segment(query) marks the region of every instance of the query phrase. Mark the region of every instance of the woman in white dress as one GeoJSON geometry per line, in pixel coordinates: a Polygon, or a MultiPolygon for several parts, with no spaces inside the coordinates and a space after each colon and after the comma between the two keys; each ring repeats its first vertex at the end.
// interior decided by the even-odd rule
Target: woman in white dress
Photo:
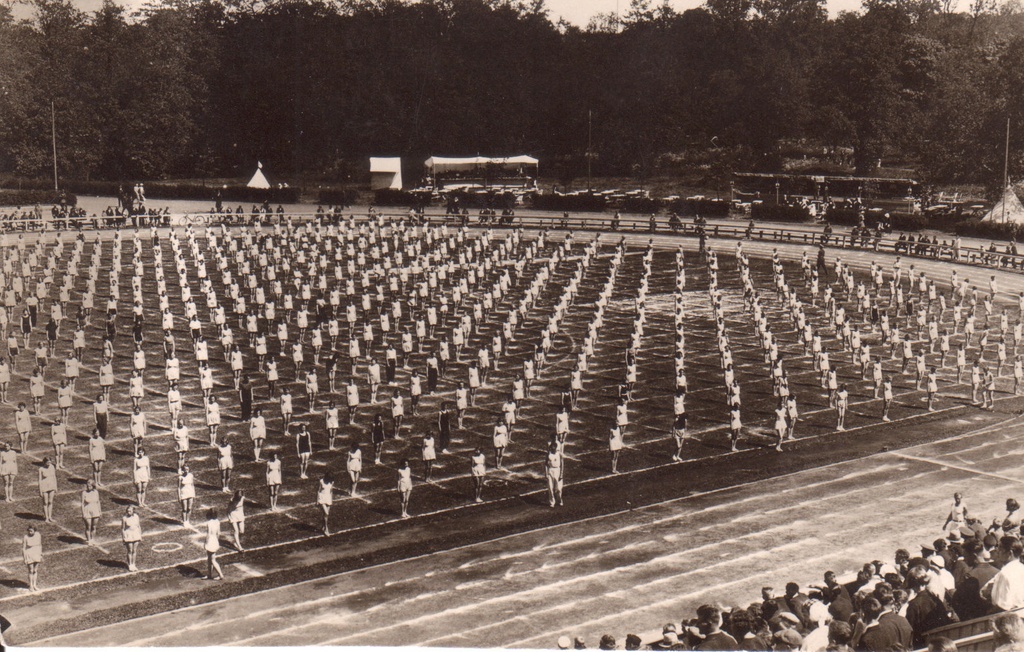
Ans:
{"type": "Polygon", "coordinates": [[[350,478],[351,484],[350,495],[354,497],[357,496],[357,487],[360,479],[362,468],[362,454],[359,444],[354,442],[351,447],[348,453],[346,467],[350,478]]]}
{"type": "Polygon", "coordinates": [[[609,448],[612,457],[611,462],[611,471],[614,475],[618,473],[617,467],[619,458],[623,445],[623,441],[622,432],[618,425],[613,425],[609,434],[609,448]]]}
{"type": "Polygon", "coordinates": [[[409,518],[408,507],[412,489],[412,483],[411,470],[408,460],[403,460],[400,465],[398,471],[398,480],[397,487],[400,495],[401,507],[401,518],[409,518]]]}
{"type": "Polygon", "coordinates": [[[428,429],[427,433],[423,438],[421,450],[422,450],[422,456],[425,466],[424,478],[427,483],[432,482],[432,468],[436,458],[435,440],[432,430],[428,429]]]}
{"type": "Polygon", "coordinates": [[[217,447],[218,451],[218,467],[221,473],[222,489],[223,493],[230,493],[229,485],[234,464],[232,447],[226,436],[221,438],[220,442],[217,447]]]}
{"type": "Polygon", "coordinates": [[[245,533],[245,514],[244,510],[245,498],[242,490],[235,490],[233,495],[228,504],[228,519],[232,526],[235,547],[237,551],[242,552],[244,549],[241,543],[241,535],[245,533]]]}
{"type": "Polygon", "coordinates": [[[220,548],[220,540],[221,525],[218,518],[216,509],[212,508],[207,510],[207,531],[205,545],[204,547],[207,554],[208,569],[207,576],[207,580],[223,580],[224,576],[221,568],[216,558],[216,555],[220,548]]]}
{"type": "Polygon", "coordinates": [[[100,496],[96,486],[95,481],[90,479],[82,493],[81,498],[81,506],[83,518],[85,526],[85,537],[87,545],[93,545],[98,521],[101,516],[100,496]]]}
{"type": "Polygon", "coordinates": [[[140,447],[133,462],[133,481],[135,485],[138,506],[144,506],[146,498],[146,490],[151,477],[151,468],[150,461],[143,448],[140,447]]]}
{"type": "Polygon", "coordinates": [[[482,502],[481,494],[486,472],[486,463],[484,455],[478,447],[473,453],[471,460],[471,473],[474,485],[474,501],[478,503],[482,502]]]}
{"type": "Polygon", "coordinates": [[[334,480],[333,476],[330,472],[326,472],[318,482],[318,487],[316,499],[316,503],[322,515],[322,531],[325,537],[330,535],[329,526],[329,515],[331,507],[333,503],[333,494],[334,480]]]}
{"type": "Polygon", "coordinates": [[[137,557],[137,549],[142,537],[140,517],[135,511],[135,507],[130,505],[125,508],[125,513],[121,521],[121,525],[122,539],[126,550],[127,566],[128,570],[133,572],[138,570],[136,565],[137,557]]]}
{"type": "Polygon", "coordinates": [[[189,523],[195,497],[195,479],[187,463],[182,468],[178,481],[178,496],[182,515],[181,519],[183,524],[189,525],[189,523]]]}
{"type": "Polygon", "coordinates": [[[278,498],[282,482],[282,463],[278,454],[275,450],[270,456],[266,463],[266,483],[268,488],[271,511],[277,511],[277,506],[278,498]]]}

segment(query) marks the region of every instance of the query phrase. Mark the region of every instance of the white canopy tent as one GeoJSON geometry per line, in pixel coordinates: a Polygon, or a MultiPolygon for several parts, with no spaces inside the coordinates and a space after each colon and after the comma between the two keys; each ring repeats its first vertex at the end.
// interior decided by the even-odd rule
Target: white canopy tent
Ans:
{"type": "Polygon", "coordinates": [[[403,186],[401,168],[401,158],[397,157],[370,157],[371,190],[390,189],[401,190],[403,186]]]}
{"type": "Polygon", "coordinates": [[[1003,196],[983,219],[985,221],[989,221],[999,223],[1011,223],[1024,224],[1024,207],[1016,193],[1012,187],[1008,186],[1005,191],[1003,196]]]}
{"type": "Polygon", "coordinates": [[[258,167],[251,179],[247,184],[247,187],[259,189],[268,189],[271,187],[268,181],[262,171],[262,163],[258,161],[258,167]]]}
{"type": "Polygon", "coordinates": [[[536,166],[540,163],[538,159],[525,155],[507,157],[485,157],[481,156],[460,158],[440,157],[430,157],[424,162],[428,173],[435,174],[450,172],[468,172],[487,165],[495,165],[508,168],[527,166],[536,166]]]}

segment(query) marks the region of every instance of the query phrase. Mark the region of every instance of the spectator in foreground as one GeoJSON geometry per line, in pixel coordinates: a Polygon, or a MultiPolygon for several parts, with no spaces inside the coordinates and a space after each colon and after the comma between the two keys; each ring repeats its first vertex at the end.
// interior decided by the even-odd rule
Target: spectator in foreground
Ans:
{"type": "Polygon", "coordinates": [[[1017,613],[1004,613],[998,615],[992,620],[991,624],[996,652],[1019,652],[1024,651],[1024,621],[1017,613]]]}
{"type": "Polygon", "coordinates": [[[1024,545],[1019,539],[1008,536],[1003,536],[993,554],[994,561],[1000,568],[999,572],[988,582],[982,587],[981,596],[990,602],[993,606],[1005,611],[1013,610],[1024,606],[1024,565],[1020,561],[1020,557],[1024,549],[1024,545]]]}
{"type": "Polygon", "coordinates": [[[737,641],[721,629],[723,622],[721,610],[717,606],[705,604],[697,609],[697,625],[701,642],[694,647],[695,650],[737,650],[737,641]]]}
{"type": "Polygon", "coordinates": [[[928,652],[957,652],[957,647],[955,642],[951,638],[940,636],[934,636],[929,638],[927,648],[928,652]]]}
{"type": "Polygon", "coordinates": [[[834,620],[829,625],[827,652],[851,652],[851,648],[849,644],[852,638],[853,630],[849,622],[834,620]]]}
{"type": "Polygon", "coordinates": [[[981,542],[975,538],[964,544],[964,558],[962,564],[955,571],[956,589],[952,599],[952,604],[957,614],[961,620],[968,620],[988,615],[992,610],[991,604],[982,597],[980,592],[982,587],[987,583],[998,573],[998,569],[983,559],[984,548],[981,542]]]}

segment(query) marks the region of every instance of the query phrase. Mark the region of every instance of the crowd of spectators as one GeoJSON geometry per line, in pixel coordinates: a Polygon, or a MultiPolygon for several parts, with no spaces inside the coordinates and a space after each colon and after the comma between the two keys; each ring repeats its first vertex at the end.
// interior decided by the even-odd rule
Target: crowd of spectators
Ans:
{"type": "MultiPolygon", "coordinates": [[[[823,573],[823,581],[806,587],[790,581],[781,594],[771,587],[762,588],[761,599],[744,608],[709,604],[699,606],[694,617],[663,625],[661,637],[646,642],[633,633],[624,638],[624,650],[799,650],[803,652],[893,652],[926,648],[931,652],[956,652],[955,642],[943,635],[928,635],[935,629],[962,621],[990,617],[993,645],[997,652],[1018,652],[1024,649],[1024,620],[1014,611],[1024,609],[1024,547],[1019,503],[1008,498],[1005,516],[986,525],[968,512],[960,494],[956,494],[944,528],[945,536],[921,545],[917,555],[903,548],[896,551],[892,563],[876,560],[866,563],[856,572],[842,578],[830,570],[823,573]]],[[[585,639],[563,637],[557,642],[560,649],[586,649],[585,639]]],[[[619,649],[618,640],[608,633],[600,639],[599,649],[619,649]]]]}

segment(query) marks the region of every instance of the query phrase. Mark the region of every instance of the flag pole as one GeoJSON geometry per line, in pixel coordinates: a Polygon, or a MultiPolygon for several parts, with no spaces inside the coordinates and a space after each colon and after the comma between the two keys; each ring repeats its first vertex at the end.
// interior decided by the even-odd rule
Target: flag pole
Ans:
{"type": "Polygon", "coordinates": [[[53,100],[51,100],[51,124],[52,146],[53,164],[54,186],[55,191],[59,191],[58,182],[57,159],[56,137],[55,122],[55,105],[53,100]]]}
{"type": "Polygon", "coordinates": [[[1008,116],[1007,120],[1006,135],[1004,159],[1004,189],[1002,215],[1001,221],[1005,224],[1006,218],[1006,202],[1005,200],[1007,192],[1009,189],[1008,164],[1009,152],[1010,124],[1010,119],[1008,116]]]}

